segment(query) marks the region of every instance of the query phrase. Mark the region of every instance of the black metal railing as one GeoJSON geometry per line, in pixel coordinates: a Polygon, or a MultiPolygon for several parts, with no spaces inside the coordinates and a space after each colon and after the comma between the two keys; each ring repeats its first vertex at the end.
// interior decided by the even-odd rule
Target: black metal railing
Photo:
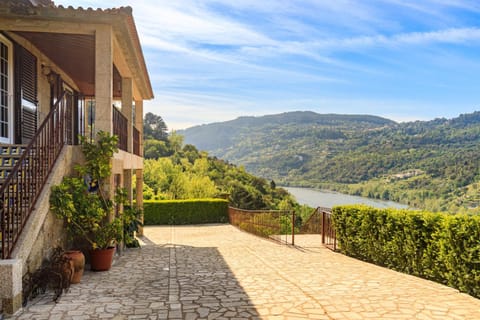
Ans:
{"type": "Polygon", "coordinates": [[[246,210],[230,207],[229,208],[229,222],[240,229],[258,236],[274,240],[283,243],[290,244],[294,244],[295,229],[294,225],[295,217],[294,211],[266,210],[246,210]]]}
{"type": "Polygon", "coordinates": [[[302,225],[299,231],[300,234],[321,234],[322,244],[331,249],[332,250],[336,250],[337,248],[336,234],[334,229],[332,217],[332,213],[330,208],[318,207],[302,225]]]}
{"type": "Polygon", "coordinates": [[[135,155],[142,156],[140,153],[140,133],[138,129],[134,127],[133,128],[133,152],[135,155]]]}
{"type": "Polygon", "coordinates": [[[58,100],[41,125],[21,156],[0,188],[0,236],[1,244],[0,259],[10,258],[14,247],[34,207],[36,201],[63,147],[70,140],[67,130],[72,127],[66,124],[67,106],[64,92],[58,100]]]}
{"type": "Polygon", "coordinates": [[[113,134],[118,136],[119,140],[118,141],[118,148],[124,151],[128,151],[128,120],[114,105],[113,110],[113,134]]]}

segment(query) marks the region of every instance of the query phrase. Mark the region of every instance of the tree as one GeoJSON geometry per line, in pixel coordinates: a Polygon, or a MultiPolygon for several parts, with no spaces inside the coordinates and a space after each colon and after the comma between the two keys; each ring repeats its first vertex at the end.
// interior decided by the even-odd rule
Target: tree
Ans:
{"type": "Polygon", "coordinates": [[[170,134],[170,135],[168,139],[170,147],[173,151],[175,153],[177,153],[181,151],[183,146],[184,138],[182,135],[180,135],[174,131],[170,134]]]}
{"type": "Polygon", "coordinates": [[[200,154],[196,147],[190,144],[188,144],[183,147],[183,149],[184,157],[187,158],[190,163],[193,164],[195,161],[196,160],[200,158],[200,154]]]}
{"type": "Polygon", "coordinates": [[[271,180],[270,185],[270,187],[273,191],[276,187],[276,184],[274,180],[271,180]]]}
{"type": "Polygon", "coordinates": [[[157,159],[161,157],[171,156],[172,152],[169,148],[166,141],[161,141],[152,139],[148,139],[144,141],[144,157],[147,159],[157,159]]]}
{"type": "Polygon", "coordinates": [[[164,141],[168,141],[168,129],[162,117],[149,112],[145,115],[144,120],[144,139],[154,139],[164,141]]]}

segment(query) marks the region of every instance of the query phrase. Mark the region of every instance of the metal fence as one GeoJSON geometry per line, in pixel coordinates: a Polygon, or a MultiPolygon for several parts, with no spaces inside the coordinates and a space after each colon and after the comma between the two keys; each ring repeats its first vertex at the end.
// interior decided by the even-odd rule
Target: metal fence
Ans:
{"type": "Polygon", "coordinates": [[[247,232],[282,243],[294,245],[295,230],[295,215],[294,211],[266,210],[246,210],[230,207],[229,208],[229,220],[231,224],[247,232]]]}
{"type": "Polygon", "coordinates": [[[333,224],[332,213],[330,208],[319,207],[311,214],[307,220],[302,223],[301,220],[297,220],[294,211],[266,210],[246,210],[229,207],[229,220],[231,224],[247,232],[282,243],[295,245],[295,235],[317,234],[321,235],[321,244],[334,251],[337,249],[336,233],[333,224]]]}
{"type": "Polygon", "coordinates": [[[321,234],[322,244],[331,249],[332,250],[336,250],[337,248],[336,233],[333,225],[332,212],[330,208],[318,207],[302,225],[299,231],[300,234],[321,234]]]}

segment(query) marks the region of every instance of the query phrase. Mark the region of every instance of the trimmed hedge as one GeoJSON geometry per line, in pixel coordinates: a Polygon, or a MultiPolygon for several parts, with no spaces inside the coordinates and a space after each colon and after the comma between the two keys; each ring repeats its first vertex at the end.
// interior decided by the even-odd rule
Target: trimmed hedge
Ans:
{"type": "Polygon", "coordinates": [[[389,209],[378,209],[370,207],[354,205],[355,206],[341,206],[333,208],[333,221],[339,245],[340,251],[350,256],[354,257],[399,271],[439,282],[458,289],[471,295],[480,298],[480,216],[459,214],[455,215],[407,210],[389,209]]]}
{"type": "Polygon", "coordinates": [[[217,223],[224,223],[228,222],[228,201],[224,199],[191,199],[187,200],[145,200],[143,205],[144,217],[144,225],[175,225],[194,224],[217,223]]]}

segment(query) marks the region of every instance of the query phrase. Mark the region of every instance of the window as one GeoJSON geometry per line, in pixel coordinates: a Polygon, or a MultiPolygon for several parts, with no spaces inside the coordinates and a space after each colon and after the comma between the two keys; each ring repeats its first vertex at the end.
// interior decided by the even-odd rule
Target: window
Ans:
{"type": "Polygon", "coordinates": [[[12,68],[13,70],[12,61],[12,43],[0,34],[0,143],[11,143],[12,131],[12,117],[13,85],[12,68]]]}

